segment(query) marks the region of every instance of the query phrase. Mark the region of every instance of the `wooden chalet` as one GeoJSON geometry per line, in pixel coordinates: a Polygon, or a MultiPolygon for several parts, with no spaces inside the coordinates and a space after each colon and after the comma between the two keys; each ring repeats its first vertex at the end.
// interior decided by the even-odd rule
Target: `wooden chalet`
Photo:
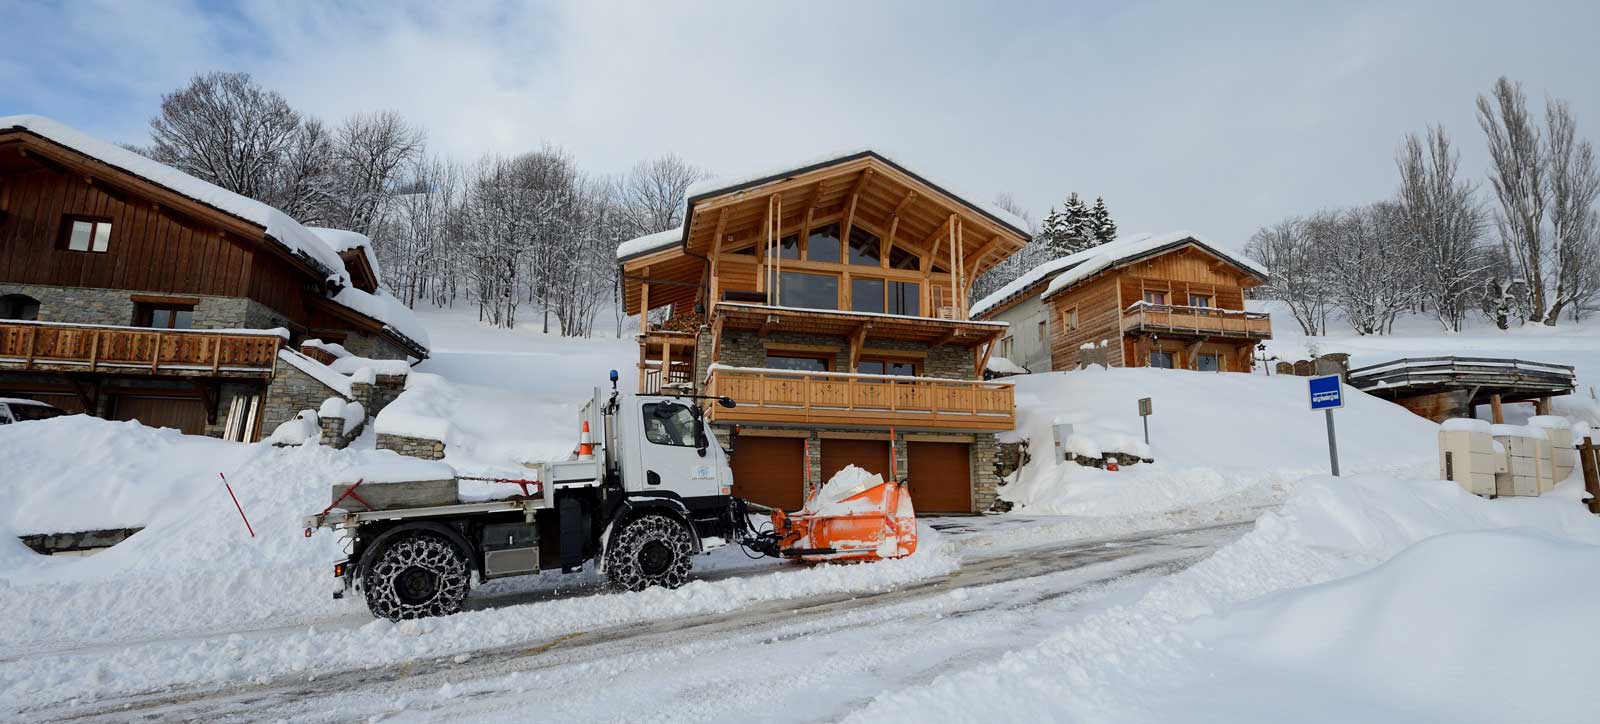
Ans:
{"type": "Polygon", "coordinates": [[[314,338],[343,344],[358,355],[386,359],[426,358],[426,343],[401,330],[415,327],[387,314],[376,270],[364,250],[348,244],[342,257],[311,231],[271,208],[236,195],[43,117],[0,117],[0,395],[30,397],[73,411],[173,427],[192,433],[224,434],[232,414],[235,439],[254,439],[278,420],[262,419],[262,396],[276,376],[278,351],[314,338]]]}
{"type": "Polygon", "coordinates": [[[1269,315],[1244,310],[1244,290],[1264,282],[1267,274],[1257,265],[1185,231],[1156,236],[1139,235],[1097,247],[1050,264],[1050,273],[980,303],[981,318],[1003,318],[1021,305],[1036,304],[1048,312],[1038,334],[1048,336],[1052,370],[1070,370],[1092,361],[1120,367],[1158,367],[1213,371],[1252,371],[1255,346],[1272,336],[1269,315]]]}
{"type": "Polygon", "coordinates": [[[799,507],[805,493],[848,463],[909,479],[920,509],[948,511],[981,510],[993,500],[993,432],[1014,427],[1012,386],[982,380],[985,360],[1007,325],[966,318],[972,280],[1027,243],[1028,235],[1008,214],[970,202],[870,150],[690,194],[683,228],[626,242],[620,250],[627,312],[643,319],[639,343],[640,392],[687,390],[734,398],[737,408],[707,407],[710,418],[730,445],[740,495],[785,509],[799,507]],[[667,317],[651,324],[651,313],[667,317]]]}

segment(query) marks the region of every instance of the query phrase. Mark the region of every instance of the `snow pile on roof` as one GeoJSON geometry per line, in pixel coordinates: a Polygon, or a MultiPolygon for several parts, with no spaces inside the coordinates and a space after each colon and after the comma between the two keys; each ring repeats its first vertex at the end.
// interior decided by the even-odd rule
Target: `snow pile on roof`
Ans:
{"type": "Polygon", "coordinates": [[[1042,296],[1046,297],[1062,289],[1069,287],[1106,269],[1169,245],[1191,240],[1217,256],[1264,277],[1268,275],[1267,270],[1258,263],[1241,254],[1218,245],[1190,231],[1175,231],[1157,235],[1137,234],[1125,239],[1119,239],[1088,250],[1095,253],[1058,276],[1049,284],[1042,296]]]}
{"type": "Polygon", "coordinates": [[[1263,514],[1252,532],[1189,568],[1152,586],[1134,600],[1089,615],[1035,646],[1008,654],[1003,659],[880,696],[846,721],[980,720],[993,717],[995,701],[1005,701],[1005,718],[1018,721],[1187,721],[1202,707],[1209,720],[1246,723],[1282,721],[1311,713],[1331,721],[1589,721],[1592,707],[1570,692],[1585,690],[1600,657],[1600,632],[1590,622],[1600,580],[1574,573],[1600,567],[1600,523],[1577,503],[1580,485],[1574,479],[1538,499],[1487,501],[1466,493],[1453,483],[1374,476],[1320,477],[1304,483],[1280,511],[1263,514]],[[1495,671],[1493,685],[1461,672],[1495,671]]]}
{"type": "Polygon", "coordinates": [[[991,202],[976,201],[987,196],[964,193],[956,186],[945,183],[902,162],[877,148],[859,147],[818,156],[813,156],[809,160],[779,164],[768,164],[737,174],[709,177],[693,184],[688,188],[686,196],[691,199],[701,195],[716,192],[805,168],[816,166],[862,154],[871,153],[938,187],[959,201],[987,213],[1024,234],[1028,233],[1029,225],[1023,219],[991,202]]]}
{"type": "Polygon", "coordinates": [[[973,305],[970,311],[970,316],[976,317],[1001,304],[1014,296],[1062,271],[1069,269],[1093,257],[1099,248],[1097,247],[1047,261],[1031,269],[973,305]]]}
{"type": "Polygon", "coordinates": [[[670,247],[682,241],[684,231],[683,226],[642,236],[622,242],[617,248],[616,255],[618,259],[625,259],[670,247]]]}
{"type": "Polygon", "coordinates": [[[327,366],[300,353],[287,349],[279,349],[279,358],[299,370],[312,377],[330,389],[347,397],[352,397],[351,380],[347,377],[336,372],[327,366]]]}
{"type": "Polygon", "coordinates": [[[363,369],[369,369],[371,373],[389,376],[403,376],[409,374],[412,366],[405,360],[373,359],[351,355],[336,359],[329,367],[335,371],[344,374],[354,374],[363,369]]]}
{"type": "Polygon", "coordinates": [[[386,484],[448,480],[454,480],[456,473],[452,467],[442,462],[401,457],[397,459],[385,459],[377,462],[365,463],[352,468],[343,475],[342,483],[353,484],[359,481],[363,485],[386,484]]]}
{"type": "Polygon", "coordinates": [[[359,402],[349,402],[339,397],[330,397],[323,401],[317,413],[318,419],[342,419],[342,433],[347,436],[366,419],[365,407],[359,402]]]}
{"type": "MultiPolygon", "coordinates": [[[[1020,513],[1105,517],[1164,513],[1242,497],[1264,505],[1281,499],[1286,486],[1304,476],[1327,472],[1326,430],[1306,418],[1304,378],[1153,369],[1093,369],[1015,376],[1017,429],[999,434],[1000,442],[1029,441],[1031,459],[1000,491],[1001,497],[1016,504],[1020,513]],[[1126,466],[1116,473],[1072,463],[1054,464],[1054,424],[1072,424],[1083,454],[1113,451],[1155,459],[1154,463],[1126,466]],[[1149,419],[1151,444],[1146,449],[1136,400],[1151,396],[1155,412],[1149,419]]],[[[1409,475],[1437,475],[1437,425],[1388,402],[1363,394],[1351,394],[1341,412],[1341,468],[1350,473],[1380,471],[1409,475]]]]}
{"type": "Polygon", "coordinates": [[[318,339],[310,339],[301,343],[302,348],[309,347],[322,350],[332,355],[337,358],[350,356],[351,354],[347,349],[338,343],[328,342],[318,339]]]}
{"type": "Polygon", "coordinates": [[[321,435],[321,430],[317,412],[308,409],[300,411],[296,416],[279,424],[265,441],[269,444],[283,446],[301,445],[318,442],[321,435]]]}
{"type": "Polygon", "coordinates": [[[35,115],[0,116],[0,130],[19,127],[169,189],[177,193],[263,227],[268,235],[292,251],[313,259],[343,283],[349,283],[341,259],[313,232],[288,215],[268,205],[227,190],[108,142],[88,135],[52,119],[35,115]]]}
{"type": "Polygon", "coordinates": [[[373,271],[375,278],[381,282],[382,276],[381,269],[371,239],[365,235],[354,231],[321,227],[308,227],[306,228],[322,241],[336,254],[360,248],[373,271]]]}
{"type": "Polygon", "coordinates": [[[1028,370],[1022,366],[1018,365],[1007,358],[995,356],[990,358],[985,366],[987,371],[997,374],[1010,375],[1027,374],[1028,370]]]}
{"type": "Polygon", "coordinates": [[[373,318],[383,323],[390,329],[426,348],[431,347],[427,331],[418,320],[414,312],[387,291],[380,288],[376,293],[369,293],[351,286],[347,286],[332,298],[335,302],[373,318]]]}

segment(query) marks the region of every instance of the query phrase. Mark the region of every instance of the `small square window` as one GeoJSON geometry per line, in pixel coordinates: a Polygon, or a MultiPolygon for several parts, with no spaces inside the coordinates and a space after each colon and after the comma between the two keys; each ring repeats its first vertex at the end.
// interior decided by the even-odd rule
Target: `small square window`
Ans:
{"type": "Polygon", "coordinates": [[[1190,294],[1188,305],[1192,307],[1207,308],[1212,307],[1212,300],[1211,296],[1207,295],[1190,294]]]}
{"type": "Polygon", "coordinates": [[[1062,326],[1064,330],[1073,330],[1077,329],[1078,323],[1078,307],[1073,307],[1062,312],[1062,326]]]}
{"type": "Polygon", "coordinates": [[[163,304],[153,304],[141,303],[136,306],[136,326],[161,329],[193,329],[193,305],[163,304]]]}
{"type": "Polygon", "coordinates": [[[1167,294],[1163,291],[1144,291],[1144,301],[1149,304],[1162,305],[1167,304],[1167,294]]]}
{"type": "Polygon", "coordinates": [[[68,216],[64,221],[62,247],[72,251],[103,253],[108,251],[112,227],[110,220],[68,216]]]}

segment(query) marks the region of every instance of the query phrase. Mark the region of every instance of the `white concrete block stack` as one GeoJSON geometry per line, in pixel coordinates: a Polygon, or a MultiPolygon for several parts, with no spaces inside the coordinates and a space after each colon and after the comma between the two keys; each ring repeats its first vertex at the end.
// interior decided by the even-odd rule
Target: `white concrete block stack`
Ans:
{"type": "Polygon", "coordinates": [[[1491,433],[1491,425],[1485,421],[1467,418],[1455,418],[1444,422],[1439,433],[1440,469],[1442,478],[1456,482],[1469,492],[1477,495],[1492,496],[1496,494],[1496,473],[1506,469],[1505,450],[1496,444],[1491,433]]]}
{"type": "Polygon", "coordinates": [[[1537,496],[1553,488],[1554,466],[1550,443],[1543,429],[1519,425],[1492,425],[1493,439],[1505,447],[1509,463],[1509,474],[1497,477],[1497,494],[1504,496],[1537,496]]]}
{"type": "Polygon", "coordinates": [[[1567,418],[1561,416],[1546,415],[1529,418],[1529,426],[1543,430],[1549,442],[1553,455],[1554,471],[1552,484],[1561,482],[1570,476],[1578,465],[1578,457],[1571,425],[1567,418]]]}

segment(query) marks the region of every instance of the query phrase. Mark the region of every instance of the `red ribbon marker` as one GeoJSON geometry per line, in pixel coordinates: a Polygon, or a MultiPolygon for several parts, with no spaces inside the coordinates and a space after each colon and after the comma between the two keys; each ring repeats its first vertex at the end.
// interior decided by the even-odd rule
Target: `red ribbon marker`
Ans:
{"type": "Polygon", "coordinates": [[[230,485],[223,474],[219,471],[219,476],[223,481],[232,499],[244,522],[251,537],[255,538],[253,529],[249,522],[230,485]]]}

